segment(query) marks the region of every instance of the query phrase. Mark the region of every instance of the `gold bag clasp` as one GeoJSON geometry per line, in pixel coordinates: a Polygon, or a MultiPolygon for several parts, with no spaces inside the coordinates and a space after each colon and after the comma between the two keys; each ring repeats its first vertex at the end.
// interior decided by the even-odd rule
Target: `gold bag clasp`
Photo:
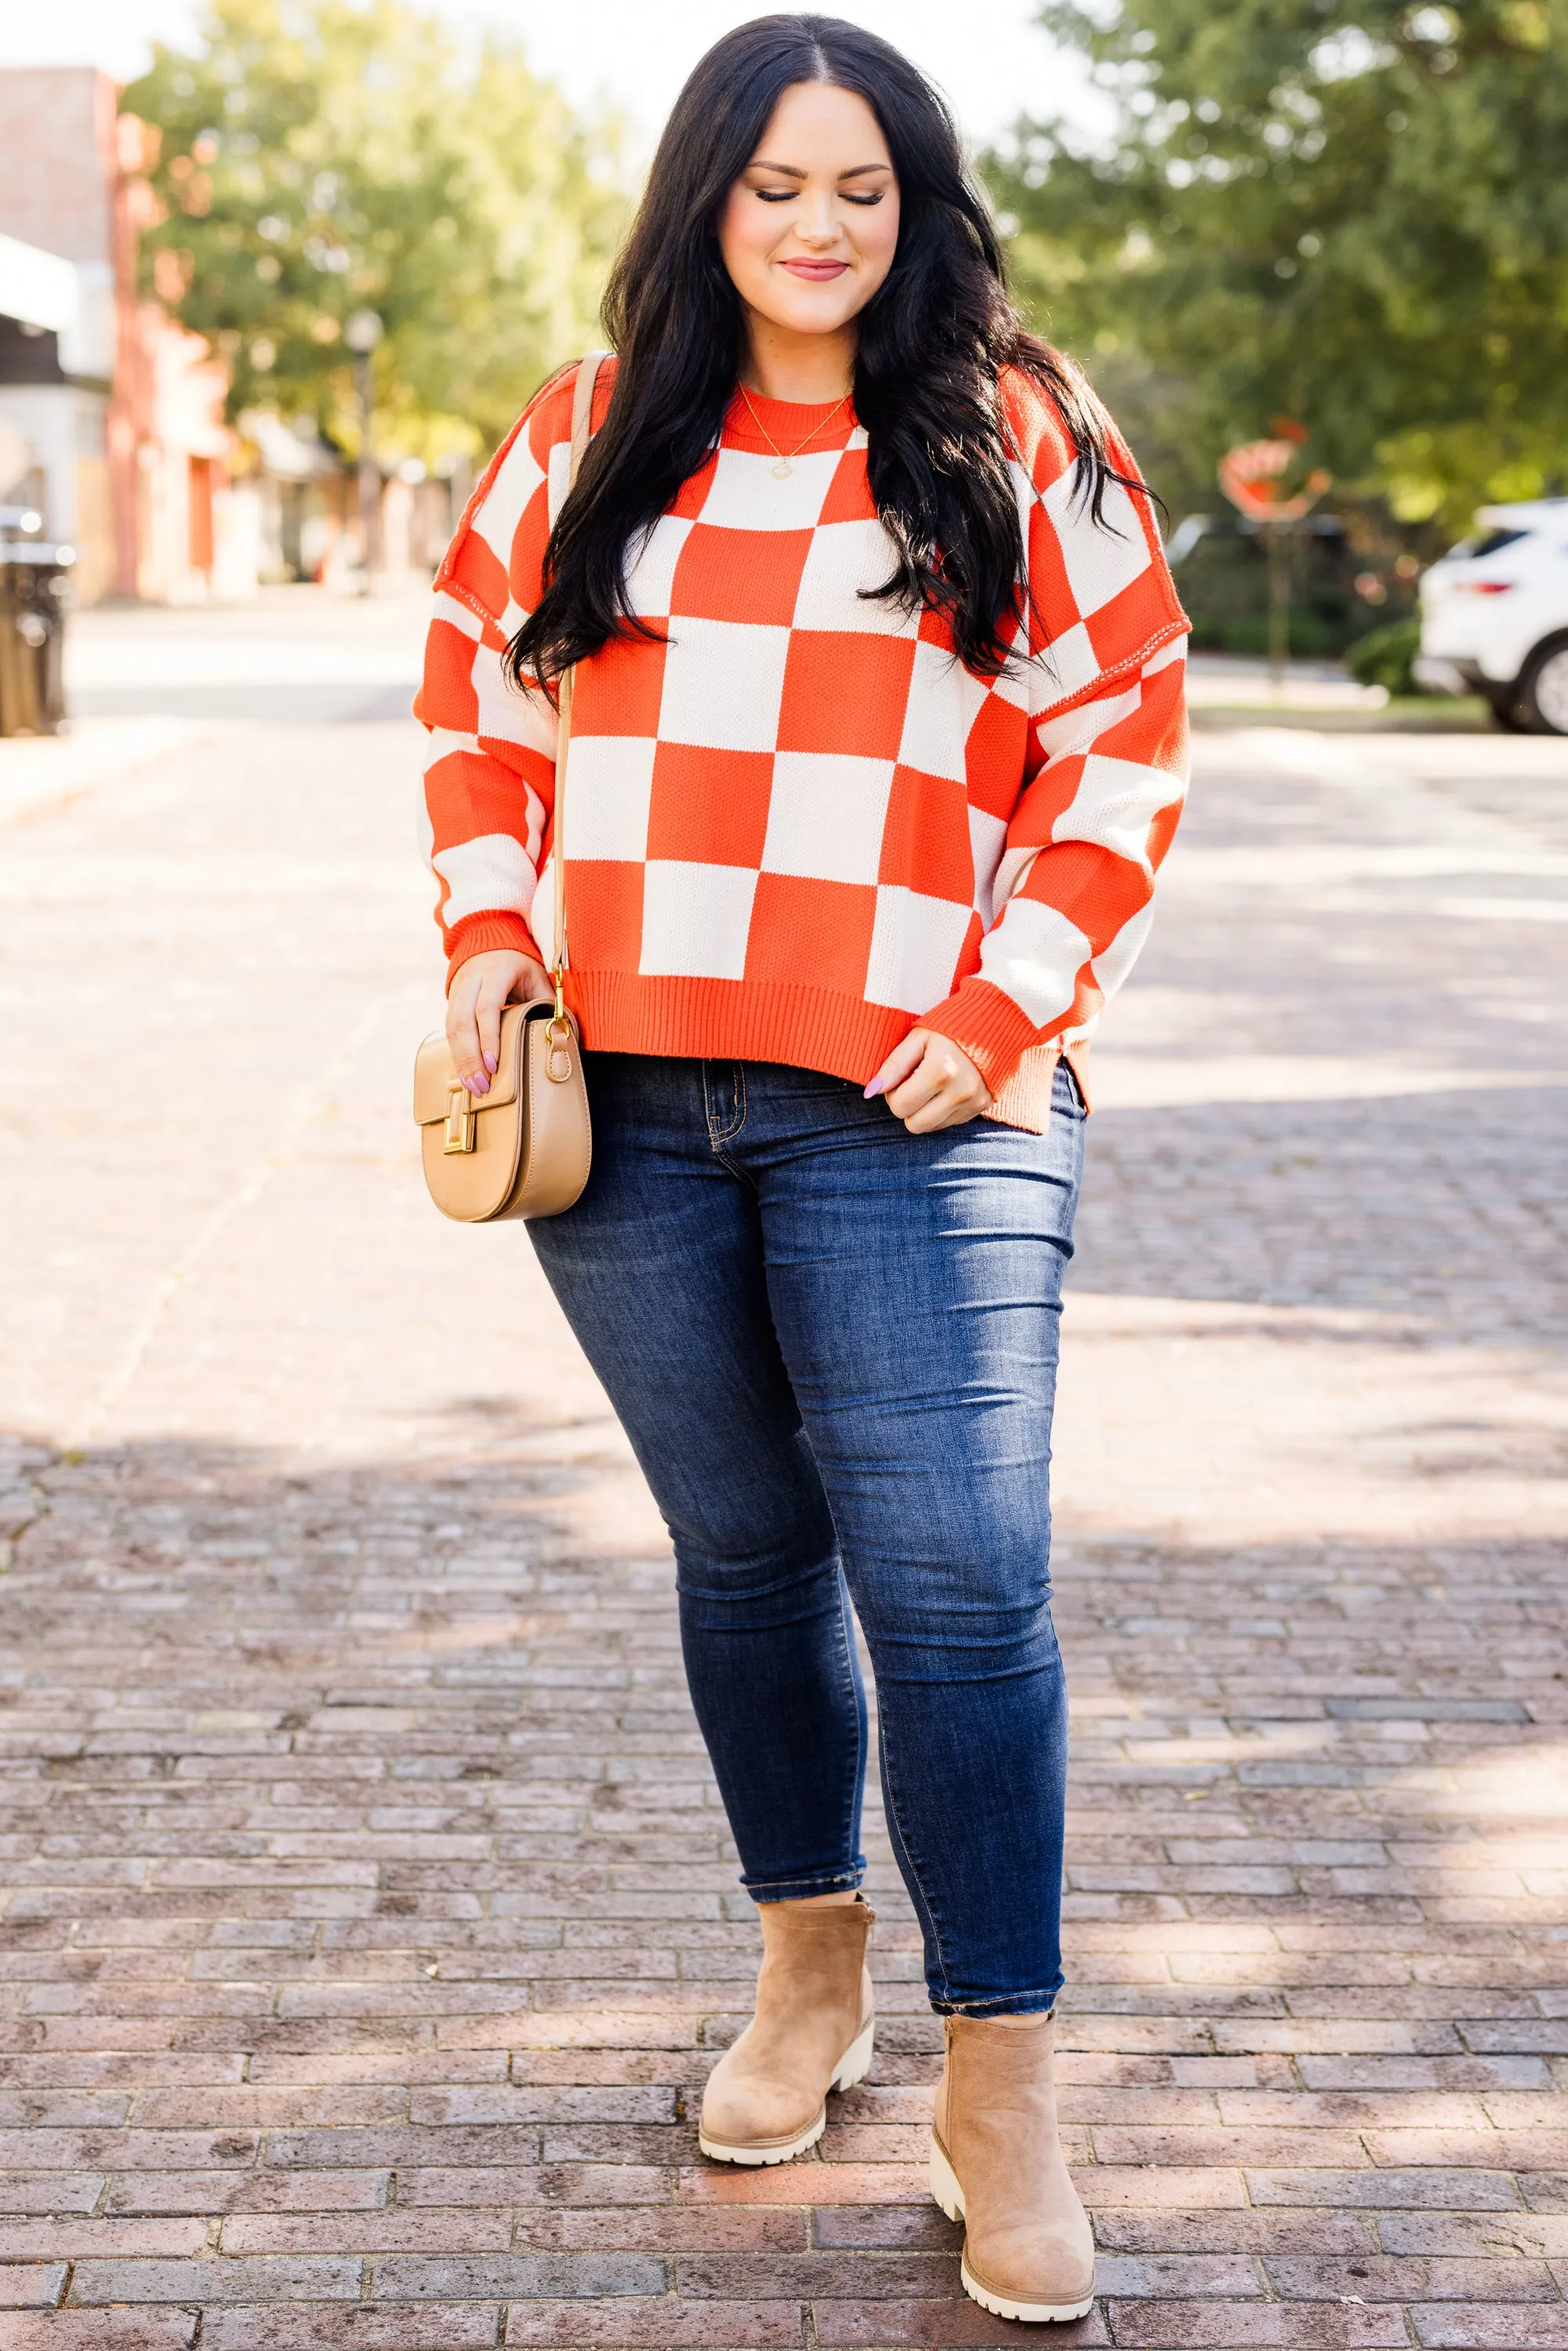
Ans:
{"type": "Polygon", "coordinates": [[[546,1074],[549,1081],[558,1084],[569,1082],[572,1072],[571,1049],[572,1034],[570,1022],[559,1014],[547,1024],[546,1074]]]}
{"type": "Polygon", "coordinates": [[[453,1080],[448,1086],[448,1111],[445,1123],[443,1148],[444,1155],[471,1153],[476,1149],[476,1117],[472,1097],[460,1081],[453,1080]]]}

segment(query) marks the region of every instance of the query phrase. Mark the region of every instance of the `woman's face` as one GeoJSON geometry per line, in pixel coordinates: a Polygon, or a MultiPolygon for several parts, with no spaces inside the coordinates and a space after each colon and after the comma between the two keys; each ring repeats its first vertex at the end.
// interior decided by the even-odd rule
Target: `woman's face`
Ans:
{"type": "Polygon", "coordinates": [[[724,265],[749,311],[786,332],[815,335],[838,333],[863,308],[889,273],[897,242],[901,200],[885,139],[871,108],[861,96],[833,86],[805,82],[785,90],[746,170],[732,187],[718,223],[724,265]]]}

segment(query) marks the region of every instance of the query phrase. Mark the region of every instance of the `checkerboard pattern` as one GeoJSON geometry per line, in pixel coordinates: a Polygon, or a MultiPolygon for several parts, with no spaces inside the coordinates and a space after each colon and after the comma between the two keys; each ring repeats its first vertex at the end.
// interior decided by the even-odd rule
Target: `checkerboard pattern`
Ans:
{"type": "MultiPolygon", "coordinates": [[[[1155,877],[1183,801],[1186,746],[1181,667],[1186,628],[1146,502],[1113,486],[1099,527],[1073,494],[1073,453],[1056,410],[1028,378],[1009,373],[1003,384],[1034,607],[1008,674],[986,682],[958,664],[944,622],[870,599],[894,566],[868,488],[865,434],[847,411],[737,399],[715,452],[647,536],[630,569],[631,606],[653,634],[619,640],[581,665],[576,681],[566,824],[571,1001],[591,1048],[785,1061],[863,1081],[915,1024],[949,1036],[981,1068],[1004,1118],[1042,1124],[1056,1052],[1086,1039],[1147,935],[1155,877]]],[[[504,647],[538,596],[545,542],[566,490],[573,369],[541,392],[486,473],[440,570],[418,714],[431,733],[425,805],[449,963],[499,946],[538,956],[553,927],[555,716],[546,700],[505,680],[504,647]]],[[[610,368],[596,393],[596,422],[611,394],[610,368]]]]}

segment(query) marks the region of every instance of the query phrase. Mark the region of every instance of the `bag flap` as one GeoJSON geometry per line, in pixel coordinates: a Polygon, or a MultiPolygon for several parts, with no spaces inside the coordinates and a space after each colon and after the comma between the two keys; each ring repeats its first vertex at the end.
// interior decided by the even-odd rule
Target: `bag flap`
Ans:
{"type": "MultiPolygon", "coordinates": [[[[529,1013],[548,1015],[553,1008],[544,1005],[509,1005],[502,1010],[498,1066],[486,1095],[470,1098],[473,1110],[478,1113],[509,1105],[517,1099],[527,1023],[529,1013]]],[[[454,1071],[450,1049],[444,1032],[435,1032],[423,1040],[416,1052],[413,1085],[413,1118],[419,1127],[447,1120],[454,1071]]]]}

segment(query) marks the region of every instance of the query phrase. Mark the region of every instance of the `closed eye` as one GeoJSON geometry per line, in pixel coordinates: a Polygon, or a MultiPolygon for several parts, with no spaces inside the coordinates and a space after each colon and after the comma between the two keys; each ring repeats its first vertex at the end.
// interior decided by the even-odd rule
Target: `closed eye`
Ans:
{"type": "MultiPolygon", "coordinates": [[[[883,202],[884,191],[867,194],[856,194],[841,191],[841,201],[862,207],[873,206],[883,202]]],[[[798,191],[775,191],[755,190],[754,193],[765,204],[780,204],[795,201],[798,191]]]]}
{"type": "MultiPolygon", "coordinates": [[[[874,206],[883,200],[885,190],[857,193],[841,188],[839,192],[841,201],[863,207],[874,206]]],[[[773,204],[787,203],[797,200],[801,191],[793,189],[775,190],[756,188],[751,191],[762,203],[773,204]]]]}

